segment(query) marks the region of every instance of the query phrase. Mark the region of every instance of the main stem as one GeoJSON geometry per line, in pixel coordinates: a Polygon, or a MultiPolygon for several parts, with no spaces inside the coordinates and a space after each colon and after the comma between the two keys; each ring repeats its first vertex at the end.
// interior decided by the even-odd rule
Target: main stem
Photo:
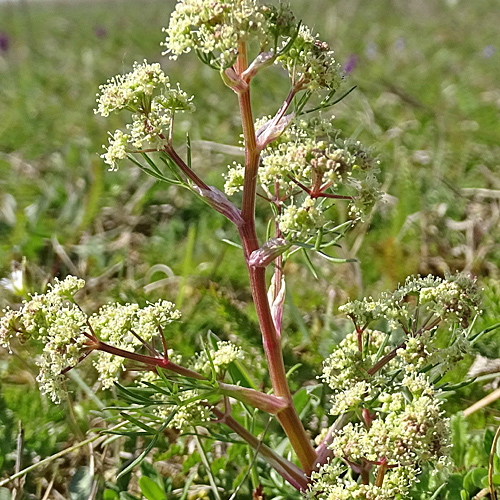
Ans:
{"type": "MultiPolygon", "coordinates": [[[[252,252],[258,249],[259,245],[255,227],[255,206],[259,152],[256,145],[256,139],[251,106],[250,89],[237,94],[238,95],[245,145],[245,172],[241,215],[244,222],[239,230],[247,263],[253,298],[263,338],[263,345],[269,369],[270,376],[275,395],[288,400],[288,406],[276,416],[288,437],[293,448],[305,472],[309,475],[313,469],[316,459],[316,454],[294,406],[292,396],[288,385],[281,347],[281,342],[275,328],[267,296],[267,290],[265,278],[265,268],[256,268],[248,264],[248,260],[252,252]]],[[[238,73],[243,73],[247,67],[247,59],[245,43],[240,41],[238,59],[236,64],[238,73]]]]}

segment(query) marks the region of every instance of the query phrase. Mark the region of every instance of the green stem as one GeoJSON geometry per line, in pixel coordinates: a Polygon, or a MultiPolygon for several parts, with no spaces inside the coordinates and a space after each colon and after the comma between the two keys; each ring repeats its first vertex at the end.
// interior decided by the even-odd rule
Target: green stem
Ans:
{"type": "Polygon", "coordinates": [[[202,462],[205,467],[213,493],[217,500],[221,500],[218,489],[213,476],[208,458],[201,442],[195,428],[193,426],[193,432],[195,436],[197,447],[201,457],[202,462]]]}
{"type": "MultiPolygon", "coordinates": [[[[247,263],[253,297],[263,338],[263,344],[269,369],[270,376],[275,395],[288,401],[288,406],[276,416],[288,437],[293,448],[305,472],[309,475],[315,465],[316,454],[293,404],[292,396],[289,388],[282,354],[280,338],[275,329],[267,296],[267,291],[264,268],[258,268],[248,265],[248,260],[252,252],[259,248],[255,225],[255,209],[257,178],[259,161],[259,152],[257,148],[250,96],[250,89],[237,94],[238,96],[245,146],[245,170],[241,216],[244,223],[238,228],[247,263]]],[[[240,42],[237,69],[240,74],[246,69],[247,61],[245,42],[240,42]]]]}

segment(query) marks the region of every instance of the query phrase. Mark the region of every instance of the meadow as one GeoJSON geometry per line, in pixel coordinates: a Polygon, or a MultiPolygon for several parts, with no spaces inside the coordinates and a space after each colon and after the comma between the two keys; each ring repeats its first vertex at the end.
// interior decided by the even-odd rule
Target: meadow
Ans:
{"type": "MultiPolygon", "coordinates": [[[[222,338],[237,338],[248,350],[260,350],[260,336],[240,250],[227,243],[237,239],[230,222],[209,212],[203,202],[183,195],[180,189],[156,182],[129,163],[110,173],[100,157],[110,126],[93,112],[98,86],[114,75],[130,70],[134,61],[160,61],[166,74],[195,97],[196,113],[179,122],[174,141],[182,147],[189,132],[194,162],[210,183],[222,189],[225,166],[241,158],[237,104],[218,76],[191,55],[174,62],[161,55],[162,29],[175,5],[171,0],[0,3],[0,308],[21,302],[31,292],[39,291],[54,276],[77,275],[88,280],[83,305],[92,310],[111,300],[142,303],[159,298],[171,299],[183,312],[184,321],[172,333],[171,345],[188,357],[199,347],[199,333],[210,330],[222,338]],[[21,270],[24,282],[15,282],[21,270]]],[[[314,259],[315,274],[299,259],[286,269],[289,282],[285,311],[285,360],[288,367],[302,363],[294,375],[297,387],[317,376],[315,369],[346,332],[346,321],[336,310],[347,300],[393,288],[408,275],[463,271],[478,276],[484,289],[484,315],[475,322],[478,331],[500,322],[500,48],[498,34],[500,15],[497,0],[387,2],[315,0],[313,9],[296,0],[291,2],[297,17],[306,19],[336,51],[337,59],[349,73],[344,90],[355,89],[333,109],[338,129],[372,147],[380,160],[384,197],[366,222],[357,226],[336,250],[340,258],[357,258],[359,262],[332,266],[314,259]]],[[[27,349],[10,356],[0,349],[0,479],[75,445],[75,450],[34,469],[16,488],[15,499],[28,498],[104,498],[141,498],[134,472],[115,480],[116,472],[142,444],[139,436],[110,442],[105,454],[77,444],[112,414],[99,412],[117,392],[94,391],[92,365],[69,375],[70,400],[58,407],[40,395],[34,377],[36,367],[27,349]],[[99,488],[91,491],[89,464],[94,465],[99,488]],[[23,430],[23,444],[18,446],[20,422],[23,430]]],[[[495,401],[485,409],[454,421],[456,483],[475,467],[485,467],[500,407],[495,401]]],[[[202,477],[191,478],[190,470],[199,458],[176,443],[142,467],[144,477],[170,477],[168,498],[209,498],[202,477]]],[[[279,85],[283,75],[276,69],[269,80],[253,82],[254,109],[269,115],[283,99],[279,85]]],[[[462,411],[492,391],[481,380],[450,393],[446,405],[450,414],[462,411]]],[[[500,358],[500,334],[494,330],[476,346],[481,356],[500,358]]],[[[475,357],[470,355],[467,363],[446,377],[450,384],[461,383],[475,357]]],[[[10,498],[10,487],[0,488],[0,500],[10,498]]],[[[481,489],[469,478],[470,498],[481,489]]],[[[259,225],[267,223],[258,205],[259,225]]],[[[120,127],[120,117],[113,117],[111,124],[120,127]]]]}

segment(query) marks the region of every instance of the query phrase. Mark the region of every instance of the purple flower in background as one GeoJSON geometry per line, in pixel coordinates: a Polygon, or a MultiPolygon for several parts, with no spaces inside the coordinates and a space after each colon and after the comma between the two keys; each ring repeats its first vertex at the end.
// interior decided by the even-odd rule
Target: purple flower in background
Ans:
{"type": "Polygon", "coordinates": [[[491,58],[495,52],[496,50],[495,46],[493,45],[487,45],[483,50],[483,57],[487,58],[491,58]]]}
{"type": "Polygon", "coordinates": [[[0,51],[3,52],[7,52],[7,51],[9,48],[10,43],[10,39],[6,32],[2,32],[4,31],[0,32],[0,51]]]}
{"type": "Polygon", "coordinates": [[[99,25],[94,28],[94,32],[97,38],[103,38],[107,36],[107,31],[103,26],[99,25]]]}
{"type": "Polygon", "coordinates": [[[358,58],[357,54],[351,54],[348,58],[344,65],[344,71],[346,74],[350,74],[356,67],[358,62],[358,58]]]}

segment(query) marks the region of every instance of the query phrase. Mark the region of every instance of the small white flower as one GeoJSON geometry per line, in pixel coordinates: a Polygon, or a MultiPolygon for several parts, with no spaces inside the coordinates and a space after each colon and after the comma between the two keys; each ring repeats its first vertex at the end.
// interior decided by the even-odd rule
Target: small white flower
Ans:
{"type": "Polygon", "coordinates": [[[134,62],[133,71],[125,75],[116,76],[100,87],[101,92],[97,98],[98,105],[94,112],[106,117],[112,112],[124,110],[132,111],[132,122],[126,125],[130,133],[126,134],[119,130],[110,135],[109,144],[105,153],[101,156],[110,166],[110,170],[116,170],[117,162],[125,158],[128,152],[147,147],[162,150],[167,143],[174,113],[178,111],[193,111],[192,98],[182,91],[178,85],[174,89],[170,84],[168,78],[163,72],[158,63],[149,64],[146,60],[141,64],[134,62]]]}

